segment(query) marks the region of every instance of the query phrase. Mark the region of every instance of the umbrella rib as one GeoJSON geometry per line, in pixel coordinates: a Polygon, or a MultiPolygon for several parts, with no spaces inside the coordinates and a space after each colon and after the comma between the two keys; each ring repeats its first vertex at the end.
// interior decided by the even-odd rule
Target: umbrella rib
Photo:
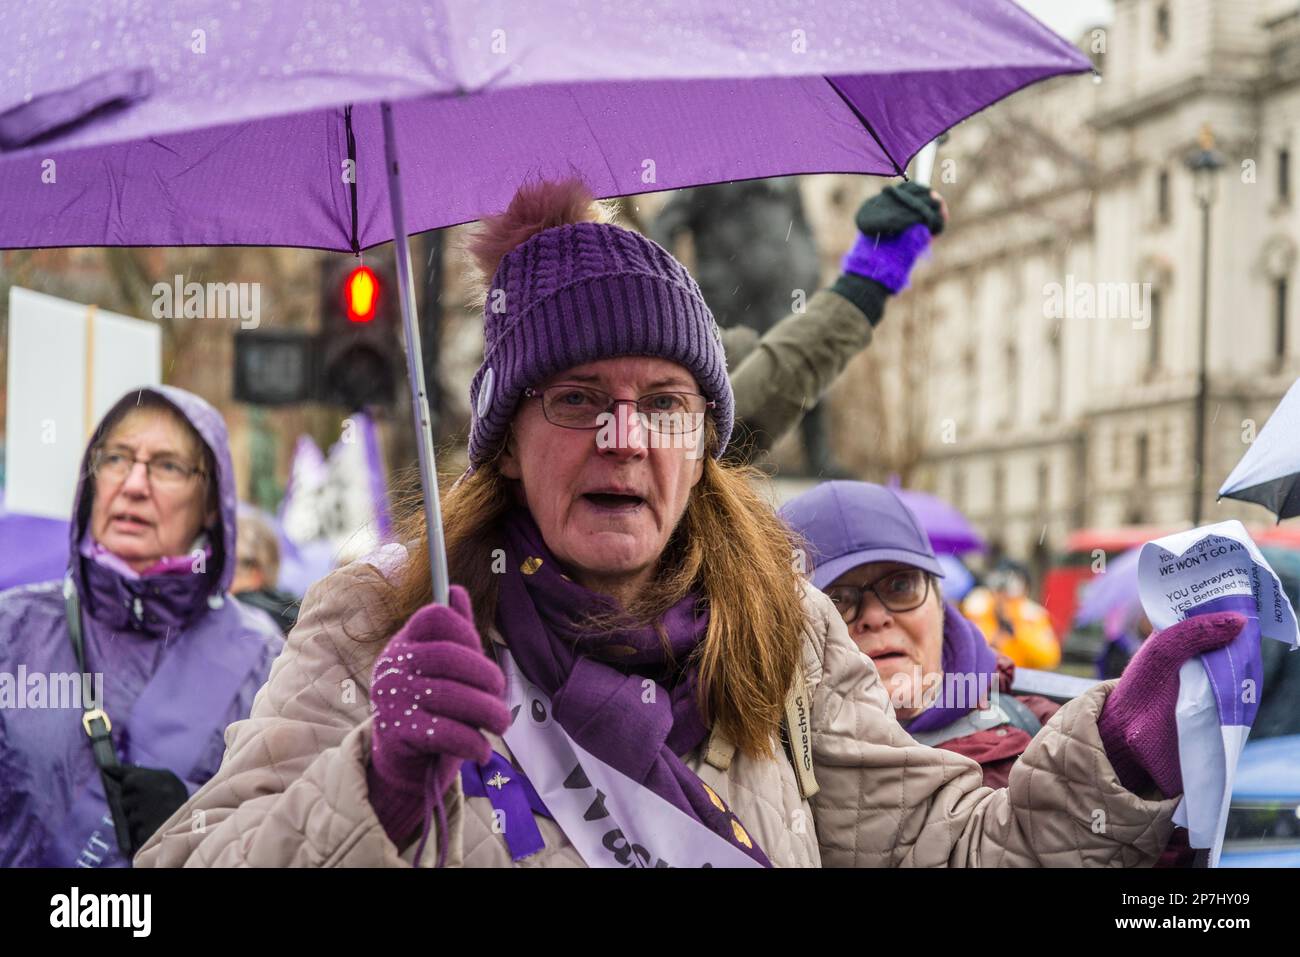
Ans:
{"type": "Polygon", "coordinates": [[[829,76],[822,77],[832,88],[848,107],[870,135],[885,156],[893,166],[896,174],[906,180],[907,176],[905,171],[894,158],[881,139],[870,122],[850,99],[829,76]]]}
{"type": "Polygon", "coordinates": [[[347,149],[349,163],[350,181],[351,233],[350,239],[353,256],[359,256],[361,251],[358,239],[358,195],[356,161],[356,142],[352,122],[352,104],[347,104],[344,109],[347,149]]]}

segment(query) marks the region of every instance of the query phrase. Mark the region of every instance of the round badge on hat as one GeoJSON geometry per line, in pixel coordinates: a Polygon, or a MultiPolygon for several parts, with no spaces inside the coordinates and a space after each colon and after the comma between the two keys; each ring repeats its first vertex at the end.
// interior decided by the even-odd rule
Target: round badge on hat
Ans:
{"type": "Polygon", "coordinates": [[[485,414],[491,403],[494,380],[494,371],[492,367],[486,367],[477,397],[476,408],[476,413],[481,419],[485,414]]]}

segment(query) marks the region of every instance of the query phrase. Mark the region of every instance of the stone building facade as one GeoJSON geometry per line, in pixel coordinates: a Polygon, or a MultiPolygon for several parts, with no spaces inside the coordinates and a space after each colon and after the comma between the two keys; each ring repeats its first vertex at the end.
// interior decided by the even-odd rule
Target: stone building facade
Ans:
{"type": "MultiPolygon", "coordinates": [[[[866,477],[882,481],[890,472],[953,501],[1007,554],[1041,568],[1074,528],[1136,524],[1184,527],[1191,519],[1195,487],[1194,427],[1198,381],[1202,224],[1186,157],[1207,125],[1224,160],[1210,212],[1208,395],[1203,520],[1270,521],[1259,507],[1215,500],[1215,492],[1300,370],[1300,318],[1297,314],[1296,239],[1300,232],[1293,173],[1300,119],[1300,7],[1258,0],[1117,0],[1113,22],[1085,32],[1077,42],[1095,61],[1103,78],[1065,77],[1020,92],[958,126],[941,149],[934,179],[952,210],[952,224],[887,314],[876,341],[831,391],[847,461],[866,477]]],[[[810,207],[837,222],[876,185],[851,177],[810,177],[810,207]]]]}

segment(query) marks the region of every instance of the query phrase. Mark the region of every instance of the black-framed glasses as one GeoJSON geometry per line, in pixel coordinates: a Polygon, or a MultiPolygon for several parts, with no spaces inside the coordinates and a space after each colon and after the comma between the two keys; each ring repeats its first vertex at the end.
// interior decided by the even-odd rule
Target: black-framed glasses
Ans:
{"type": "Polygon", "coordinates": [[[865,595],[873,593],[887,611],[899,613],[913,610],[921,606],[928,597],[930,585],[930,575],[919,569],[910,568],[892,572],[865,586],[843,585],[832,586],[825,589],[825,594],[830,598],[846,624],[851,624],[860,616],[865,595]]]}
{"type": "Polygon", "coordinates": [[[92,471],[95,476],[113,481],[121,481],[126,478],[137,463],[145,465],[148,478],[151,484],[160,487],[178,487],[190,481],[193,477],[206,474],[203,469],[190,465],[170,455],[155,456],[147,460],[137,458],[133,452],[123,447],[97,448],[92,459],[92,471]]]}
{"type": "Polygon", "coordinates": [[[660,392],[644,395],[635,400],[614,398],[602,390],[575,384],[559,384],[542,389],[524,388],[523,395],[527,398],[541,398],[544,415],[548,422],[562,428],[585,430],[600,429],[606,422],[604,416],[613,413],[617,404],[628,403],[634,405],[645,429],[664,434],[685,434],[698,430],[702,424],[705,412],[716,405],[701,394],[678,392],[660,392]]]}

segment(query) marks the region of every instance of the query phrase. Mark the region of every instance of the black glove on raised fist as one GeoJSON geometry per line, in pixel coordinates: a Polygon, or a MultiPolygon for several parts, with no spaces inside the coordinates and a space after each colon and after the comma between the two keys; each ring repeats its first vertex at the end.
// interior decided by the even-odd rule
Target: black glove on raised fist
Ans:
{"type": "Polygon", "coordinates": [[[861,204],[855,216],[855,223],[859,231],[865,235],[892,235],[897,234],[918,223],[926,225],[932,235],[937,236],[943,232],[944,224],[940,203],[931,194],[931,187],[913,182],[908,182],[895,186],[891,185],[861,204]]]}

